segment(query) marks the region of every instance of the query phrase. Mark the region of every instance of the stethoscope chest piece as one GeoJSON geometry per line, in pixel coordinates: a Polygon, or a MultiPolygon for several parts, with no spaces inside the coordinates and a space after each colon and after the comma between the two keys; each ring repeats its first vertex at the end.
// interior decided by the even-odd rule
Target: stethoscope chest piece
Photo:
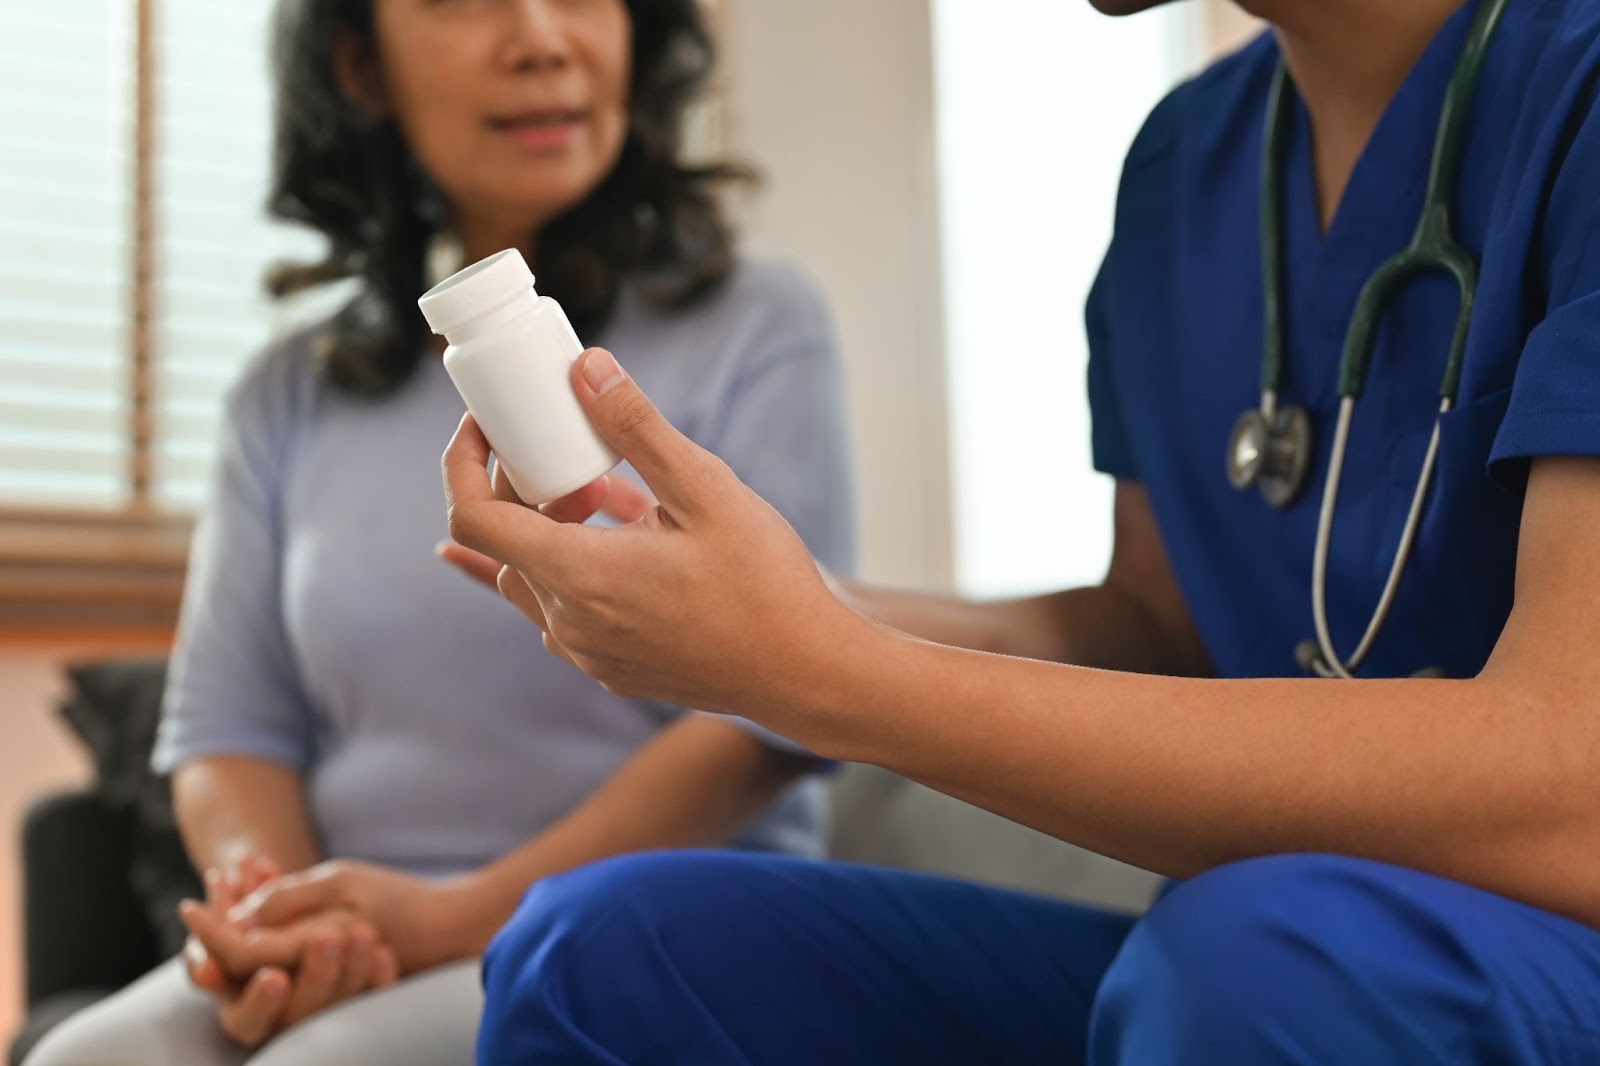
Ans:
{"type": "Polygon", "coordinates": [[[1258,486],[1265,501],[1274,508],[1285,508],[1299,495],[1307,480],[1311,463],[1312,437],[1310,419],[1304,407],[1288,405],[1275,409],[1267,407],[1248,409],[1236,422],[1229,442],[1227,468],[1230,483],[1239,491],[1258,486]]]}

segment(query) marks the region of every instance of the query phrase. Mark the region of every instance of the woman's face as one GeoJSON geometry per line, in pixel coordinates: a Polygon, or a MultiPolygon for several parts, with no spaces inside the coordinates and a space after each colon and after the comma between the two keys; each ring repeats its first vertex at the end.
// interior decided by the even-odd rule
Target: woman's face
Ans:
{"type": "Polygon", "coordinates": [[[382,107],[399,124],[414,154],[444,193],[463,228],[533,232],[586,197],[615,166],[626,134],[632,41],[631,21],[624,0],[376,0],[377,76],[382,107]]]}

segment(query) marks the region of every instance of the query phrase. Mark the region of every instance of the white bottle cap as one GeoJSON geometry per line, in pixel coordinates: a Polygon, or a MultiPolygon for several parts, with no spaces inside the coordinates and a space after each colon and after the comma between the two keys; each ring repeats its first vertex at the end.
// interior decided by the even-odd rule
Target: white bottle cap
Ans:
{"type": "Polygon", "coordinates": [[[428,290],[417,302],[433,333],[445,334],[478,316],[499,309],[518,297],[526,295],[535,280],[519,249],[511,248],[494,254],[460,271],[428,290]]]}

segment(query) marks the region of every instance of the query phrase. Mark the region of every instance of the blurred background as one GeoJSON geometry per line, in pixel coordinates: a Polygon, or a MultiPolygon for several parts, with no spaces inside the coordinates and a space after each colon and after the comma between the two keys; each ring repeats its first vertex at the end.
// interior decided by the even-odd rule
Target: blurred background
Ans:
{"type": "MultiPolygon", "coordinates": [[[[746,156],[765,172],[765,189],[741,207],[746,248],[799,263],[831,297],[850,379],[864,577],[883,583],[995,596],[1098,580],[1108,555],[1110,482],[1090,472],[1081,307],[1107,240],[1120,161],[1145,114],[1164,91],[1258,29],[1222,0],[1193,0],[1125,21],[1106,20],[1078,0],[717,0],[708,3],[723,48],[720,81],[694,122],[705,151],[746,156]]],[[[264,55],[270,0],[2,0],[0,11],[0,1042],[18,1025],[24,1005],[19,837],[24,812],[39,795],[89,782],[92,761],[58,715],[69,664],[110,657],[161,656],[170,645],[191,517],[203,493],[223,390],[245,359],[292,323],[329,310],[340,291],[277,307],[261,294],[260,275],[274,258],[315,253],[312,237],[262,219],[271,102],[264,55]]],[[[842,779],[839,854],[939,869],[1111,902],[1135,902],[1150,880],[878,775],[855,773],[842,779]]]]}

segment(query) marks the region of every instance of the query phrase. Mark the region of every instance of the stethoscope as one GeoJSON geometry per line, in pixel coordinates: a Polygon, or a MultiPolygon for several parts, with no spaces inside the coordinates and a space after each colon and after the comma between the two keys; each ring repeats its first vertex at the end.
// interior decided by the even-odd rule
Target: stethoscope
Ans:
{"type": "MultiPolygon", "coordinates": [[[[1486,54],[1506,5],[1506,0],[1483,0],[1469,29],[1466,43],[1447,87],[1434,146],[1422,212],[1410,245],[1381,265],[1362,287],[1348,328],[1339,372],[1340,405],[1318,519],[1313,563],[1312,601],[1316,638],[1299,643],[1295,656],[1301,667],[1322,677],[1350,679],[1367,657],[1392,608],[1401,577],[1410,556],[1436,463],[1442,418],[1455,404],[1471,318],[1477,279],[1477,262],[1451,235],[1451,203],[1460,172],[1466,125],[1486,54]],[[1333,647],[1326,606],[1326,575],[1334,514],[1354,409],[1364,389],[1384,303],[1417,276],[1434,270],[1452,276],[1459,289],[1458,314],[1441,385],[1439,408],[1394,559],[1376,607],[1355,651],[1345,660],[1333,647]]],[[[1229,481],[1239,490],[1257,487],[1270,507],[1287,507],[1303,488],[1310,468],[1313,436],[1310,416],[1302,406],[1278,404],[1285,377],[1282,314],[1282,205],[1285,144],[1292,113],[1286,69],[1280,64],[1270,90],[1262,159],[1261,232],[1265,325],[1260,405],[1239,417],[1229,440],[1227,462],[1229,481]]],[[[1415,676],[1443,676],[1432,668],[1415,676]]]]}

